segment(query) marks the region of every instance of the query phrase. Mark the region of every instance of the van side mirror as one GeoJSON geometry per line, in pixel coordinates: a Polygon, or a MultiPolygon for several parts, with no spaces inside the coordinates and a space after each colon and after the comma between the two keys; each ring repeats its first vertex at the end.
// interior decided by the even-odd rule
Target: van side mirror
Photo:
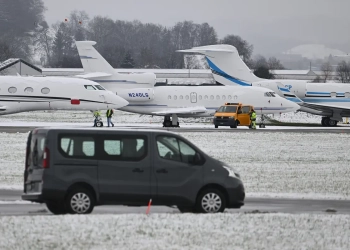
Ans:
{"type": "Polygon", "coordinates": [[[196,153],[194,157],[194,164],[200,164],[202,161],[201,155],[197,152],[196,153]]]}

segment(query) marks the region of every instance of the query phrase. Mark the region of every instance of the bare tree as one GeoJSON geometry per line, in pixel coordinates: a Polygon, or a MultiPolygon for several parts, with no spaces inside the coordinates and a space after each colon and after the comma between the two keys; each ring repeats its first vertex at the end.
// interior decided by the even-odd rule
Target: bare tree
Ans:
{"type": "Polygon", "coordinates": [[[326,82],[328,78],[329,79],[331,80],[331,75],[333,71],[332,66],[329,60],[328,61],[322,64],[321,66],[321,70],[323,73],[323,82],[326,82]]]}
{"type": "Polygon", "coordinates": [[[269,58],[267,63],[270,70],[280,70],[285,69],[285,68],[282,64],[278,59],[274,57],[271,57],[269,58]]]}
{"type": "Polygon", "coordinates": [[[239,55],[241,55],[242,56],[244,61],[248,63],[250,59],[253,51],[253,45],[250,45],[247,41],[243,39],[239,36],[233,35],[227,35],[219,42],[222,44],[227,44],[235,46],[238,51],[239,55]]]}
{"type": "Polygon", "coordinates": [[[39,53],[46,56],[46,64],[51,66],[52,60],[51,61],[53,43],[55,36],[55,31],[54,29],[49,27],[47,23],[45,21],[38,25],[35,32],[33,36],[33,43],[35,46],[35,53],[39,53]]]}
{"type": "Polygon", "coordinates": [[[339,63],[336,70],[337,72],[338,80],[342,82],[343,83],[349,83],[350,81],[350,66],[347,62],[343,61],[339,63]]]}

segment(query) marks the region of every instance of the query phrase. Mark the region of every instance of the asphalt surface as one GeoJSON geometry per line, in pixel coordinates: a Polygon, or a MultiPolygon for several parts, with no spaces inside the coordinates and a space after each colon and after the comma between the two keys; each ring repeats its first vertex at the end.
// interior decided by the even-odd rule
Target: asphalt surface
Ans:
{"type": "MultiPolygon", "coordinates": [[[[226,212],[231,213],[270,213],[315,214],[350,214],[350,201],[342,200],[324,200],[302,199],[261,198],[250,198],[248,197],[245,202],[247,203],[240,209],[227,209],[226,212]]],[[[43,204],[30,203],[28,204],[21,201],[21,190],[0,190],[0,216],[17,216],[50,215],[51,213],[47,210],[45,205],[43,204]]],[[[94,209],[93,214],[130,214],[135,213],[140,214],[146,212],[147,207],[107,206],[101,206],[94,209]]],[[[179,210],[175,208],[159,206],[151,207],[151,213],[179,213],[179,210]]]]}
{"type": "MultiPolygon", "coordinates": [[[[333,128],[313,127],[307,127],[309,128],[302,127],[286,128],[274,126],[267,126],[266,128],[253,130],[249,129],[239,129],[217,128],[219,129],[211,128],[190,128],[186,127],[182,128],[170,128],[154,127],[150,127],[144,126],[146,127],[135,126],[135,128],[150,129],[157,129],[170,131],[175,132],[219,132],[242,133],[247,133],[245,132],[258,133],[270,132],[281,133],[350,133],[350,126],[337,127],[333,128]]],[[[13,126],[9,127],[3,126],[0,128],[0,132],[11,133],[26,133],[36,128],[37,127],[17,127],[13,126]]],[[[112,129],[117,129],[122,127],[109,128],[112,129]]],[[[128,128],[133,128],[129,126],[128,128]]]]}

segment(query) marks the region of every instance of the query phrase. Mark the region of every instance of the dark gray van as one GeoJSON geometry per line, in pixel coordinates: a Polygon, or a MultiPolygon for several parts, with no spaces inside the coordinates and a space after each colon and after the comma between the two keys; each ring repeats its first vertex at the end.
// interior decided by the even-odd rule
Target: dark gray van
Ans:
{"type": "Polygon", "coordinates": [[[194,212],[209,213],[222,212],[227,208],[239,208],[244,205],[245,194],[244,187],[239,175],[229,166],[207,155],[189,141],[177,134],[161,130],[133,129],[106,129],[98,130],[91,128],[38,128],[29,133],[28,137],[25,163],[23,200],[41,203],[45,203],[50,211],[55,214],[90,214],[96,205],[112,205],[145,206],[152,198],[152,205],[177,206],[181,212],[194,212]]]}

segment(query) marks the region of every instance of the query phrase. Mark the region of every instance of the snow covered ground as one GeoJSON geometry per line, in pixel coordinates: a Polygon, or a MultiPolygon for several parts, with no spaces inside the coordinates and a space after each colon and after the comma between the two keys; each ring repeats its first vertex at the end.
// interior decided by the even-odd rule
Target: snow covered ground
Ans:
{"type": "MultiPolygon", "coordinates": [[[[66,111],[68,112],[60,111],[37,111],[35,112],[31,112],[19,113],[10,115],[0,116],[0,125],[5,122],[6,124],[10,124],[12,122],[53,122],[86,123],[93,123],[93,118],[92,113],[88,111],[66,111]]],[[[135,114],[121,111],[115,111],[114,121],[118,123],[131,123],[154,124],[161,124],[163,120],[163,117],[158,117],[156,116],[152,117],[148,115],[140,116],[139,114],[135,114]]],[[[310,114],[303,112],[292,112],[290,113],[286,113],[279,115],[268,115],[269,117],[278,121],[284,122],[301,123],[313,123],[319,125],[322,117],[310,114]]],[[[211,118],[180,118],[180,124],[186,124],[199,123],[210,124],[212,120],[211,118]]],[[[257,112],[258,116],[259,119],[259,112],[257,112]]],[[[105,121],[105,117],[103,116],[103,117],[105,121]]]]}
{"type": "MultiPolygon", "coordinates": [[[[246,188],[247,195],[259,197],[263,196],[269,197],[350,199],[350,172],[349,165],[350,157],[348,153],[350,135],[345,133],[338,134],[318,133],[291,133],[273,132],[259,133],[195,132],[181,134],[187,138],[208,154],[233,166],[240,172],[246,188]]],[[[14,134],[0,133],[0,181],[0,188],[13,189],[22,189],[25,151],[25,145],[27,133],[18,133],[14,134]]]]}
{"type": "Polygon", "coordinates": [[[59,216],[26,216],[0,217],[0,249],[119,249],[189,249],[193,250],[218,249],[313,249],[321,250],[326,249],[350,249],[350,234],[349,227],[350,215],[309,215],[263,214],[227,214],[204,215],[182,214],[152,214],[148,216],[140,214],[117,215],[59,216]]]}

